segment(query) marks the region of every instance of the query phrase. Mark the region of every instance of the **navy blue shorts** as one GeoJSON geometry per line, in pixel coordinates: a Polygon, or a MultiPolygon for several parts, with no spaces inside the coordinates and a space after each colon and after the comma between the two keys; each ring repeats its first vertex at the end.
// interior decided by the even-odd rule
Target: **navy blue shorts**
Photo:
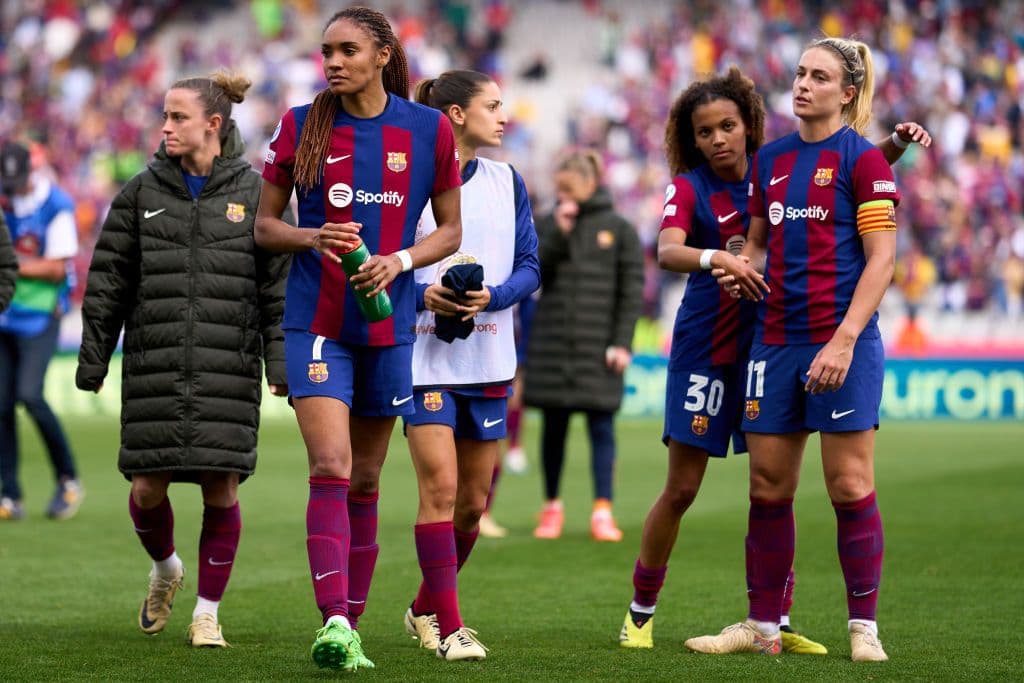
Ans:
{"type": "Polygon", "coordinates": [[[839,390],[814,395],[806,391],[807,373],[815,356],[825,344],[779,345],[753,344],[747,366],[743,431],[758,433],[783,434],[806,430],[828,432],[862,431],[878,427],[884,370],[884,349],[880,338],[859,339],[855,344],[852,361],[845,382],[839,390]]]}
{"type": "Polygon", "coordinates": [[[406,415],[413,413],[412,367],[412,344],[380,347],[349,345],[301,330],[285,330],[285,351],[289,393],[292,398],[319,396],[335,398],[347,404],[352,415],[375,417],[406,415]]]}
{"type": "Polygon", "coordinates": [[[461,438],[485,441],[505,438],[507,431],[506,420],[507,398],[503,397],[496,398],[464,395],[449,390],[430,389],[414,391],[415,413],[402,418],[406,427],[430,424],[439,424],[451,427],[456,438],[461,438]]]}
{"type": "Polygon", "coordinates": [[[730,364],[703,368],[669,370],[666,391],[665,422],[662,440],[667,444],[669,439],[704,450],[711,456],[726,457],[732,439],[735,453],[746,452],[746,443],[739,429],[742,398],[738,366],[730,364]]]}

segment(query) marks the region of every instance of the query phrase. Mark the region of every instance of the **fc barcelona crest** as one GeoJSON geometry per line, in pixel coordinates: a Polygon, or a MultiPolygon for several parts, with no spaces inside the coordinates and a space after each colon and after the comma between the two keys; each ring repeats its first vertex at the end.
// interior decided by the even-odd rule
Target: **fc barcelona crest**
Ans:
{"type": "Polygon", "coordinates": [[[245,218],[245,205],[234,203],[228,203],[225,215],[229,221],[237,223],[242,222],[245,218]]]}
{"type": "Polygon", "coordinates": [[[394,172],[401,172],[405,170],[408,164],[407,160],[407,156],[405,152],[388,152],[386,164],[388,169],[394,172]]]}
{"type": "Polygon", "coordinates": [[[709,418],[705,415],[694,415],[691,426],[693,433],[698,436],[702,436],[706,434],[708,430],[709,418]]]}
{"type": "Polygon", "coordinates": [[[828,185],[832,182],[834,169],[832,168],[817,168],[814,178],[814,183],[818,186],[824,187],[828,185]]]}
{"type": "Polygon", "coordinates": [[[321,383],[326,382],[329,376],[327,362],[311,362],[309,365],[308,376],[311,382],[316,383],[321,383]]]}
{"type": "Polygon", "coordinates": [[[429,411],[434,412],[440,411],[443,406],[443,400],[441,392],[425,392],[423,402],[424,408],[429,411]]]}
{"type": "Polygon", "coordinates": [[[760,411],[759,404],[759,400],[745,400],[745,415],[748,420],[755,420],[759,417],[760,411]]]}

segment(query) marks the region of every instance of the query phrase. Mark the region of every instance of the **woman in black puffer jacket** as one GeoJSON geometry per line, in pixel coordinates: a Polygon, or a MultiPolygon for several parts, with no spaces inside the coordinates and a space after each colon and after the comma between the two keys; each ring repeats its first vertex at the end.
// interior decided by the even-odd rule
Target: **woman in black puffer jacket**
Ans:
{"type": "Polygon", "coordinates": [[[622,536],[611,515],[612,479],[615,455],[614,414],[621,406],[624,372],[630,362],[632,337],[642,306],[643,258],[639,238],[633,225],[614,211],[608,191],[601,186],[601,160],[593,150],[572,152],[561,161],[554,176],[559,202],[552,215],[542,217],[537,224],[542,285],[528,344],[524,398],[525,404],[543,409],[542,457],[546,500],[535,535],[539,538],[558,538],[564,518],[559,493],[569,419],[574,411],[586,413],[591,444],[595,499],[591,522],[592,537],[602,541],[618,541],[622,536]]]}
{"type": "Polygon", "coordinates": [[[139,626],[146,634],[162,631],[183,576],[182,563],[174,551],[173,516],[166,489],[173,480],[201,484],[205,510],[199,550],[198,602],[187,637],[193,646],[225,647],[216,611],[233,563],[242,524],[236,495],[239,482],[254,472],[261,392],[261,358],[265,365],[272,394],[286,395],[283,339],[280,324],[288,259],[258,250],[252,232],[262,179],[243,158],[244,146],[230,115],[232,102],[241,102],[250,80],[221,72],[209,78],[191,78],[176,82],[165,96],[163,144],[147,168],[131,180],[116,197],[101,232],[91,264],[83,308],[83,337],[76,380],[79,389],[100,391],[121,330],[125,327],[119,469],[132,482],[129,509],[140,540],[154,561],[147,596],[140,609],[139,626]]]}

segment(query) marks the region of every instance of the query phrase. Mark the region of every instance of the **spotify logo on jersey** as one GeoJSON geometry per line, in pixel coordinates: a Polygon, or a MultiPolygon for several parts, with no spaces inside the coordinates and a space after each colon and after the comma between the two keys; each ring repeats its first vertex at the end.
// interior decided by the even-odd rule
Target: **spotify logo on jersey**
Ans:
{"type": "Polygon", "coordinates": [[[775,201],[770,204],[768,211],[769,222],[773,225],[778,225],[782,222],[785,209],[781,202],[775,201]]]}
{"type": "Polygon", "coordinates": [[[351,204],[353,196],[352,188],[346,183],[339,182],[331,186],[328,191],[328,199],[331,204],[338,208],[345,208],[351,204]]]}

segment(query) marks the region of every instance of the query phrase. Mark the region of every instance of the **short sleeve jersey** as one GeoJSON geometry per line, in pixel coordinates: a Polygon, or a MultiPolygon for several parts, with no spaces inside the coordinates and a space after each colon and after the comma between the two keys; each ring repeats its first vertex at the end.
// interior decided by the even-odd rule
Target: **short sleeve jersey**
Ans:
{"type": "MultiPolygon", "coordinates": [[[[428,200],[461,184],[457,154],[450,122],[441,112],[389,94],[387,106],[379,116],[368,119],[354,118],[338,107],[320,182],[308,190],[297,189],[299,227],[318,228],[325,222],[343,223],[353,221],[363,224],[360,236],[371,253],[389,254],[413,246],[417,222],[428,200]]],[[[415,291],[412,271],[400,274],[388,288],[394,314],[381,322],[368,323],[359,310],[342,268],[311,250],[294,254],[287,285],[283,328],[304,330],[349,344],[379,346],[413,343],[415,336],[415,291]]],[[[273,134],[262,177],[280,187],[294,187],[295,151],[310,108],[309,104],[288,110],[273,134]]]]}
{"type": "MultiPolygon", "coordinates": [[[[830,339],[847,312],[866,261],[857,221],[858,206],[885,199],[897,205],[899,197],[892,172],[881,151],[846,125],[830,137],[815,143],[804,143],[796,132],[762,147],[756,155],[750,190],[749,215],[765,218],[768,230],[766,280],[772,290],[759,310],[755,339],[769,345],[824,343],[830,339]]],[[[877,312],[861,334],[865,338],[878,338],[877,312]]]]}
{"type": "MultiPolygon", "coordinates": [[[[753,326],[753,307],[734,300],[718,284],[709,271],[696,271],[689,274],[684,295],[675,319],[670,360],[670,370],[707,367],[735,363],[739,354],[746,352],[753,326]]],[[[749,219],[746,209],[750,175],[741,181],[728,182],[721,179],[705,164],[690,172],[677,176],[667,188],[661,229],[678,228],[686,232],[686,244],[697,249],[719,249],[738,254],[745,242],[749,219]]]]}

